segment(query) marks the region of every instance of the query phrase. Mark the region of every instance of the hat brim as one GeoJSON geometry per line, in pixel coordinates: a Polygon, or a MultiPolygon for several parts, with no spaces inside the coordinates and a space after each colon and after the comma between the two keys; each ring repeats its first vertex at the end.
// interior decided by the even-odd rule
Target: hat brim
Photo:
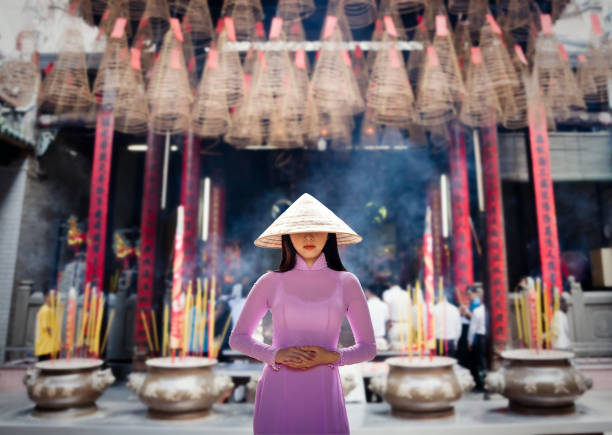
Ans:
{"type": "MultiPolygon", "coordinates": [[[[282,249],[282,234],[276,234],[278,235],[273,235],[261,237],[254,241],[254,244],[259,247],[265,248],[282,249]]],[[[349,245],[356,244],[362,241],[362,236],[345,233],[335,233],[337,240],[337,245],[349,245]]],[[[291,234],[304,232],[306,231],[292,231],[285,234],[291,234]]]]}

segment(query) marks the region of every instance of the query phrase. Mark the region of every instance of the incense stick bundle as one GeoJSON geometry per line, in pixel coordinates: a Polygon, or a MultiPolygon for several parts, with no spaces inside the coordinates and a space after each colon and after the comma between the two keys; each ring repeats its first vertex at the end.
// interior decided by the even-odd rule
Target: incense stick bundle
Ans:
{"type": "Polygon", "coordinates": [[[108,338],[111,328],[115,313],[115,309],[112,309],[109,316],[106,329],[102,343],[100,354],[100,356],[104,354],[108,338]]]}
{"type": "Polygon", "coordinates": [[[149,353],[153,353],[153,346],[147,322],[146,317],[144,310],[141,310],[141,320],[143,324],[143,328],[144,327],[147,340],[148,347],[149,349],[149,353]]]}

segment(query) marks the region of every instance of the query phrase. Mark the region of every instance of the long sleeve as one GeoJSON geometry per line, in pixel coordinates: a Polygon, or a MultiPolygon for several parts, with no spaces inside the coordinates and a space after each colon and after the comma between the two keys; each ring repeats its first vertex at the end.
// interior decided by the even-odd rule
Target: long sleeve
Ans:
{"type": "Polygon", "coordinates": [[[252,335],[258,324],[270,307],[269,297],[274,287],[274,272],[268,272],[260,277],[256,282],[248,295],[235,326],[229,338],[229,346],[233,349],[272,366],[276,369],[275,358],[279,347],[266,344],[254,339],[252,335]]]}
{"type": "Polygon", "coordinates": [[[347,304],[347,308],[346,315],[353,332],[355,339],[355,345],[346,348],[335,350],[340,354],[340,358],[333,365],[337,366],[355,364],[360,362],[372,360],[376,355],[376,345],[373,327],[365,296],[358,279],[353,273],[347,273],[343,278],[342,286],[345,293],[347,304]]]}

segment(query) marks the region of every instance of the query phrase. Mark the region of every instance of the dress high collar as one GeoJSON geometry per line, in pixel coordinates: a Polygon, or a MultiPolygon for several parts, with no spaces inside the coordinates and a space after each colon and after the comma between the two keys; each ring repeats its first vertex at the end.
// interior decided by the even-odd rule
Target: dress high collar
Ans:
{"type": "Polygon", "coordinates": [[[295,269],[312,271],[313,270],[319,270],[327,268],[327,262],[323,251],[319,256],[312,265],[313,266],[309,267],[305,260],[296,252],[296,258],[295,269]]]}

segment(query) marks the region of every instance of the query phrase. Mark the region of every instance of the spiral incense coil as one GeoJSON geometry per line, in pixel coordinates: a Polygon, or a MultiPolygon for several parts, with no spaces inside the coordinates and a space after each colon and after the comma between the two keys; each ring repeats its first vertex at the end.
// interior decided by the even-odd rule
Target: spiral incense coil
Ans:
{"type": "Polygon", "coordinates": [[[239,41],[249,41],[253,39],[255,35],[256,23],[264,20],[263,9],[259,0],[225,0],[222,7],[221,14],[222,17],[231,17],[233,21],[235,37],[239,41]]]}
{"type": "Polygon", "coordinates": [[[73,112],[85,111],[93,105],[93,98],[90,90],[82,36],[79,30],[75,28],[68,28],[63,33],[59,43],[60,48],[57,60],[54,67],[45,78],[40,96],[41,111],[49,113],[62,114],[73,112]]]}
{"type": "Polygon", "coordinates": [[[93,94],[96,96],[99,103],[114,104],[116,100],[121,83],[126,74],[126,72],[130,67],[130,54],[125,34],[123,33],[119,38],[111,37],[107,42],[106,48],[99,66],[93,87],[93,94]]]}
{"type": "Polygon", "coordinates": [[[296,105],[289,96],[285,96],[281,100],[279,104],[275,107],[271,115],[268,141],[268,145],[275,148],[300,148],[304,146],[304,139],[301,114],[296,111],[296,105]]]}
{"type": "Polygon", "coordinates": [[[536,4],[529,0],[509,0],[506,14],[499,18],[499,23],[506,33],[512,34],[512,39],[521,42],[528,41],[533,27],[539,30],[539,11],[536,4]]]}
{"type": "MultiPolygon", "coordinates": [[[[416,91],[418,85],[421,69],[424,64],[426,53],[426,49],[421,50],[411,50],[407,61],[406,68],[412,88],[416,91]]],[[[429,37],[427,29],[423,23],[416,27],[414,35],[414,41],[421,43],[425,47],[429,44],[429,37]]]]}
{"type": "Polygon", "coordinates": [[[202,137],[212,138],[225,134],[228,128],[230,120],[225,91],[219,84],[223,79],[218,61],[218,53],[213,46],[210,51],[198,88],[192,116],[192,128],[194,133],[202,137]]]}
{"type": "MultiPolygon", "coordinates": [[[[283,23],[282,30],[286,40],[293,42],[302,42],[306,41],[306,37],[302,21],[300,18],[289,21],[283,18],[283,23]]],[[[277,16],[281,16],[277,14],[277,16]]]]}
{"type": "MultiPolygon", "coordinates": [[[[374,31],[372,35],[372,42],[380,42],[382,39],[384,31],[383,26],[383,17],[379,17],[375,22],[374,31]]],[[[366,61],[368,68],[368,72],[371,72],[373,66],[376,58],[376,50],[368,50],[366,57],[366,61]]]]}
{"type": "Polygon", "coordinates": [[[609,66],[605,58],[601,49],[597,47],[590,46],[587,52],[586,56],[579,56],[578,60],[577,79],[578,85],[584,96],[586,102],[595,104],[599,103],[604,104],[608,102],[608,88],[609,66]]]}
{"type": "Polygon", "coordinates": [[[148,94],[150,109],[150,123],[157,134],[163,134],[167,133],[174,134],[183,132],[190,127],[191,104],[193,99],[182,49],[182,44],[176,37],[173,30],[169,30],[165,36],[158,63],[154,70],[149,83],[148,94]]]}
{"type": "Polygon", "coordinates": [[[229,50],[225,47],[228,41],[226,32],[224,29],[218,37],[219,67],[222,72],[221,76],[222,80],[218,84],[225,93],[228,107],[234,107],[239,105],[243,99],[245,94],[245,79],[238,51],[229,50]]]}
{"type": "Polygon", "coordinates": [[[250,96],[250,92],[247,92],[244,103],[239,105],[235,110],[232,116],[230,127],[224,137],[225,141],[232,145],[236,148],[240,149],[250,145],[260,145],[264,143],[265,134],[262,127],[258,110],[256,105],[250,96]]]}
{"type": "Polygon", "coordinates": [[[446,79],[445,80],[451,90],[454,103],[459,104],[465,94],[465,90],[455,51],[447,16],[443,14],[436,15],[436,33],[433,40],[433,46],[436,50],[439,62],[446,79]]]}
{"type": "Polygon", "coordinates": [[[150,26],[154,42],[160,42],[165,36],[170,26],[169,21],[170,19],[169,8],[167,0],[147,0],[147,2],[145,10],[141,17],[140,23],[144,23],[144,25],[150,26]]]}
{"type": "Polygon", "coordinates": [[[183,35],[189,35],[194,47],[197,48],[208,46],[214,37],[214,29],[208,4],[206,0],[191,0],[185,12],[182,22],[183,35]]]}
{"type": "MultiPolygon", "coordinates": [[[[367,107],[372,110],[372,119],[374,123],[401,127],[405,127],[415,119],[414,98],[402,56],[395,46],[379,51],[371,74],[367,94],[367,107]]],[[[386,31],[383,42],[392,41],[386,31]]]]}
{"type": "Polygon", "coordinates": [[[35,104],[40,86],[40,74],[38,66],[32,62],[20,60],[10,60],[0,64],[0,100],[18,110],[24,110],[35,104]]]}
{"type": "Polygon", "coordinates": [[[571,69],[568,59],[562,59],[564,50],[558,43],[556,39],[552,34],[548,35],[543,34],[537,38],[534,59],[533,76],[542,93],[544,101],[556,120],[562,120],[567,118],[573,110],[585,110],[585,105],[582,93],[579,88],[575,77],[571,69]]]}
{"type": "MultiPolygon", "coordinates": [[[[130,63],[134,64],[125,71],[118,91],[117,100],[113,110],[115,120],[114,123],[115,130],[128,134],[142,134],[147,131],[149,116],[148,104],[147,97],[141,70],[139,68],[139,59],[135,59],[130,63]]],[[[134,58],[139,54],[132,53],[131,57],[134,58]]]]}
{"type": "Polygon", "coordinates": [[[491,82],[497,87],[509,85],[517,85],[519,81],[511,59],[505,44],[502,39],[502,35],[496,32],[489,23],[482,26],[480,37],[480,45],[484,64],[487,70],[491,82]]]}
{"type": "Polygon", "coordinates": [[[481,52],[479,47],[473,47],[471,51],[471,62],[468,69],[466,82],[467,94],[465,99],[461,107],[459,118],[464,124],[475,127],[480,127],[488,125],[495,124],[497,117],[501,112],[493,84],[490,79],[483,61],[481,52]]]}
{"type": "Polygon", "coordinates": [[[356,80],[351,68],[350,56],[347,51],[337,48],[342,39],[342,35],[338,26],[334,26],[330,36],[324,39],[329,43],[322,46],[311,80],[311,86],[314,99],[320,114],[338,110],[343,112],[343,116],[349,113],[354,114],[359,113],[364,110],[364,103],[356,80]]]}
{"type": "Polygon", "coordinates": [[[365,27],[371,24],[377,18],[377,6],[375,0],[343,0],[342,5],[350,27],[356,29],[365,27]]]}
{"type": "Polygon", "coordinates": [[[453,95],[453,90],[450,85],[447,75],[442,68],[435,47],[428,45],[423,67],[422,68],[417,91],[416,109],[417,113],[417,123],[421,125],[429,127],[447,122],[455,117],[455,103],[453,95]]]}
{"type": "Polygon", "coordinates": [[[313,14],[316,8],[313,0],[279,0],[278,3],[276,15],[286,21],[302,20],[313,14]]]}
{"type": "Polygon", "coordinates": [[[335,22],[334,30],[338,28],[342,41],[352,41],[353,37],[350,25],[343,6],[343,0],[329,0],[326,12],[326,16],[322,30],[320,40],[328,39],[330,35],[326,35],[326,25],[331,24],[330,17],[332,17],[335,22]]]}
{"type": "MultiPolygon", "coordinates": [[[[427,29],[433,32],[436,28],[436,16],[441,15],[447,16],[447,12],[444,0],[428,0],[426,7],[423,14],[423,20],[427,29]]],[[[447,21],[448,23],[448,16],[447,21]]]]}
{"type": "Polygon", "coordinates": [[[146,73],[150,71],[154,64],[156,49],[156,42],[153,36],[153,30],[149,22],[145,18],[141,18],[132,43],[132,47],[137,48],[141,53],[141,63],[143,72],[146,73]]]}

